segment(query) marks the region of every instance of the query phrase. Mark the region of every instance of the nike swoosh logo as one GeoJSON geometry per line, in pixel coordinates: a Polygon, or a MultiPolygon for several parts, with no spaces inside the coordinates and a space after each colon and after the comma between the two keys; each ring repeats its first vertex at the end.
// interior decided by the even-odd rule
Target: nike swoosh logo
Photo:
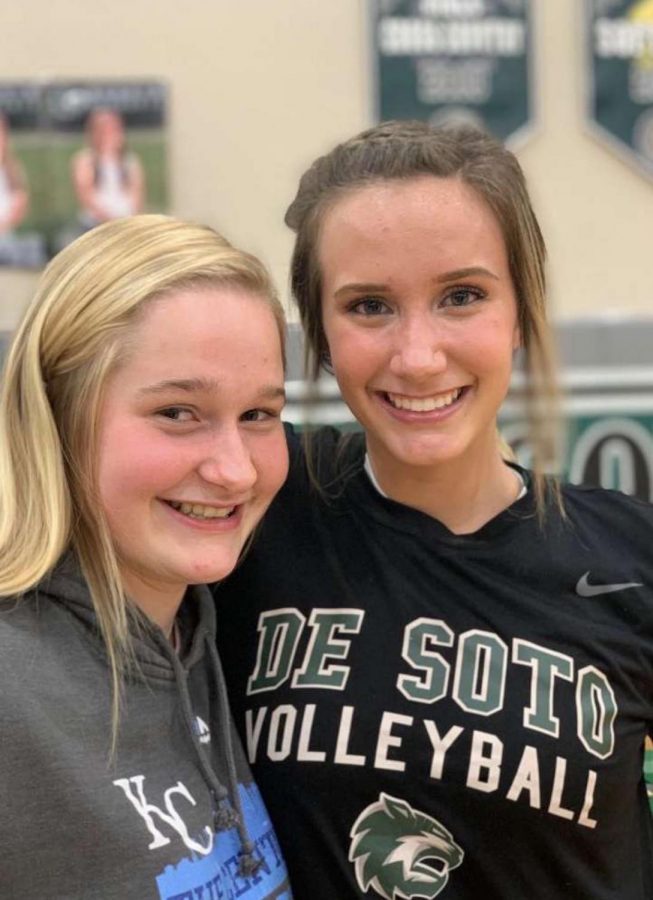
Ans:
{"type": "Polygon", "coordinates": [[[626,589],[642,587],[642,584],[633,582],[596,585],[590,584],[588,580],[590,573],[588,570],[579,580],[576,586],[576,591],[579,596],[586,597],[591,597],[621,591],[626,589]]]}

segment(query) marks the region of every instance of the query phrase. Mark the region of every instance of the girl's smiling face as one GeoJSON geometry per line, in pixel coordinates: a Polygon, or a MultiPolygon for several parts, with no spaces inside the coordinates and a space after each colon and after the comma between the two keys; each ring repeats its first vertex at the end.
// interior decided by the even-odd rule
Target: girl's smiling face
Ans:
{"type": "Polygon", "coordinates": [[[496,453],[496,415],[509,387],[513,354],[520,342],[516,301],[505,244],[498,221],[484,199],[459,179],[426,176],[405,180],[377,182],[348,192],[325,212],[320,232],[319,255],[323,286],[322,303],[323,325],[333,368],[346,402],[366,430],[368,449],[376,472],[388,483],[411,467],[440,466],[454,461],[473,466],[496,453]]]}
{"type": "Polygon", "coordinates": [[[108,379],[101,414],[98,472],[100,498],[117,551],[125,590],[147,613],[162,602],[178,603],[188,583],[215,582],[232,572],[246,540],[286,477],[287,451],[280,416],[284,401],[284,376],[279,328],[266,299],[235,286],[216,286],[178,291],[149,303],[129,336],[129,355],[108,379]]]}

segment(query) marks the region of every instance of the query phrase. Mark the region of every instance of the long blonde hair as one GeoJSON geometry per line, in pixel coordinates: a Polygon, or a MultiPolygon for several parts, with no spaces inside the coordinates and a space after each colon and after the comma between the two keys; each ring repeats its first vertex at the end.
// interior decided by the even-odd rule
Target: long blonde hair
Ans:
{"type": "Polygon", "coordinates": [[[236,285],[264,297],[274,313],[284,347],[285,325],[283,311],[266,268],[255,257],[236,249],[212,229],[156,214],[109,222],[85,234],[55,257],[44,271],[34,299],[26,311],[9,350],[0,387],[0,596],[21,595],[40,582],[68,549],[74,552],[88,585],[109,660],[113,693],[112,715],[114,743],[118,725],[122,674],[129,657],[129,604],[122,587],[113,542],[97,495],[95,471],[102,397],[107,378],[119,362],[130,330],[147,303],[169,292],[205,286],[236,285]]]}

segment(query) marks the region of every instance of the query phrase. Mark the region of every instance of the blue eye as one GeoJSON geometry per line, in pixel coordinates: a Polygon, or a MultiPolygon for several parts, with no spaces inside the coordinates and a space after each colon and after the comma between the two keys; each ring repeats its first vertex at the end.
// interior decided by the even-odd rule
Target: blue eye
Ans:
{"type": "Polygon", "coordinates": [[[356,313],[363,316],[372,316],[383,315],[389,313],[390,309],[386,301],[379,297],[365,297],[355,301],[350,308],[352,312],[356,313]]]}

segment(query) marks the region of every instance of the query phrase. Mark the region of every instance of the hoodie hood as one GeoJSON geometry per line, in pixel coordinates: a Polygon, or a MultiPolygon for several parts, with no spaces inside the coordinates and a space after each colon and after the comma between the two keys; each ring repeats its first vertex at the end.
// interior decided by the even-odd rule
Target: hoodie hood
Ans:
{"type": "MultiPolygon", "coordinates": [[[[177,691],[188,738],[192,745],[198,765],[213,801],[214,826],[216,831],[237,828],[241,844],[240,871],[247,878],[255,873],[263,862],[254,855],[254,845],[247,831],[241,803],[226,683],[216,648],[216,619],[214,602],[206,585],[190,585],[177,614],[183,651],[179,657],[161,629],[136,608],[130,611],[130,631],[132,659],[125,676],[127,680],[136,679],[167,685],[177,691]],[[187,678],[189,670],[206,658],[207,675],[213,680],[218,701],[216,715],[219,724],[218,735],[226,764],[226,785],[221,782],[214,768],[210,754],[202,743],[195,724],[195,715],[187,678]]],[[[85,579],[73,554],[69,552],[38,588],[39,597],[63,605],[87,632],[105,661],[106,654],[97,616],[85,579]]]]}
{"type": "MultiPolygon", "coordinates": [[[[106,658],[103,641],[96,612],[85,579],[73,555],[67,554],[48,577],[39,585],[38,594],[65,607],[70,613],[96,639],[98,651],[106,658]]],[[[153,682],[174,684],[176,680],[175,667],[170,655],[171,647],[161,629],[135,607],[130,613],[130,636],[134,662],[126,677],[139,677],[153,682]]],[[[188,671],[205,657],[208,643],[215,644],[216,628],[215,607],[209,591],[204,585],[190,585],[178,612],[177,618],[182,638],[182,650],[181,657],[184,669],[188,671]]]]}

